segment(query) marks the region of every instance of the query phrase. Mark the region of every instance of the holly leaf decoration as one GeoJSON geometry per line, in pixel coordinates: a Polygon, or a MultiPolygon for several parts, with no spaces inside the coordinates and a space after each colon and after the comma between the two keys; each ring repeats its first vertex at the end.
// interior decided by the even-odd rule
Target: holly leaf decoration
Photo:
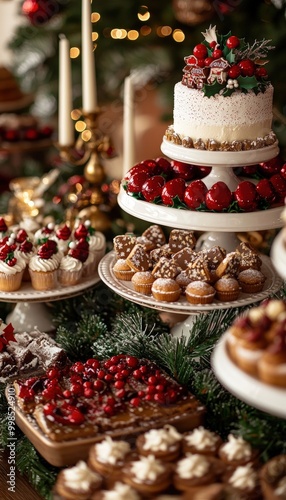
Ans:
{"type": "Polygon", "coordinates": [[[219,93],[220,91],[224,89],[224,86],[220,84],[217,81],[210,85],[206,84],[205,84],[202,89],[206,97],[210,97],[215,95],[219,93]]]}
{"type": "Polygon", "coordinates": [[[226,97],[230,96],[234,93],[236,89],[234,88],[230,89],[232,88],[225,88],[225,90],[223,92],[223,96],[226,97]]]}
{"type": "Polygon", "coordinates": [[[249,77],[247,77],[239,76],[237,79],[238,84],[241,89],[250,90],[255,88],[258,86],[258,82],[255,76],[249,77]]]}

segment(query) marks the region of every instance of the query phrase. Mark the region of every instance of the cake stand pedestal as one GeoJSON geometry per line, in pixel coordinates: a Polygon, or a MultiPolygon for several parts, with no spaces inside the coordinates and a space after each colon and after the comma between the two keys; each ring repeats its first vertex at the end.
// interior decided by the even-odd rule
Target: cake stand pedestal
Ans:
{"type": "Polygon", "coordinates": [[[17,303],[12,311],[7,317],[5,321],[12,324],[16,332],[28,332],[33,331],[36,327],[43,332],[49,333],[55,330],[50,312],[46,303],[69,298],[79,295],[91,288],[100,281],[99,275],[97,273],[90,277],[84,278],[76,285],[64,287],[58,286],[55,290],[41,291],[34,290],[30,282],[23,282],[20,289],[14,292],[0,292],[0,301],[13,303],[17,303]]]}

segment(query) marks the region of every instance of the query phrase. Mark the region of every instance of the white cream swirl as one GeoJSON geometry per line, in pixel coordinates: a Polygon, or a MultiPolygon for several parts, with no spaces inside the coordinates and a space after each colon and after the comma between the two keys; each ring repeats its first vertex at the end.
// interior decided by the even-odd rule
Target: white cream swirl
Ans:
{"type": "Polygon", "coordinates": [[[36,252],[32,250],[31,252],[27,253],[23,252],[18,249],[16,249],[14,253],[14,255],[17,259],[23,259],[25,261],[25,265],[27,264],[35,253],[36,252]]]}
{"type": "Polygon", "coordinates": [[[224,444],[221,448],[226,455],[229,460],[233,460],[250,459],[251,455],[251,447],[249,443],[244,440],[241,436],[237,437],[236,437],[231,434],[228,437],[228,442],[224,444]]]}
{"type": "Polygon", "coordinates": [[[84,492],[88,491],[93,483],[101,482],[101,476],[90,469],[84,461],[79,461],[75,466],[64,470],[63,473],[64,478],[67,483],[69,488],[76,491],[79,490],[84,492]]]}
{"type": "Polygon", "coordinates": [[[130,444],[124,441],[119,441],[113,440],[108,435],[104,440],[99,443],[95,444],[95,451],[97,458],[100,462],[109,464],[114,465],[119,461],[125,458],[126,454],[130,452],[130,444]]]}
{"type": "Polygon", "coordinates": [[[237,467],[231,476],[229,480],[229,483],[234,487],[240,489],[248,489],[252,490],[255,486],[257,481],[257,476],[256,472],[255,472],[252,467],[250,463],[246,465],[237,467]]]}
{"type": "Polygon", "coordinates": [[[115,485],[113,489],[109,491],[105,491],[103,494],[103,500],[139,500],[139,496],[135,490],[128,485],[123,483],[115,483],[115,485]]]}
{"type": "Polygon", "coordinates": [[[152,429],[144,434],[144,441],[143,448],[144,450],[159,451],[168,451],[169,447],[179,442],[182,438],[181,434],[179,434],[175,427],[170,425],[166,425],[161,429],[152,429]]]}
{"type": "Polygon", "coordinates": [[[23,259],[19,258],[15,264],[14,266],[9,266],[5,261],[1,261],[0,259],[0,272],[11,276],[23,271],[23,270],[26,266],[26,264],[23,259]]]}
{"type": "Polygon", "coordinates": [[[79,260],[71,256],[67,255],[61,259],[59,268],[60,270],[69,271],[80,271],[82,268],[82,262],[79,260]]]}
{"type": "Polygon", "coordinates": [[[90,251],[97,251],[105,249],[106,243],[106,239],[102,232],[97,231],[92,235],[88,235],[88,240],[90,251]]]}
{"type": "Polygon", "coordinates": [[[215,449],[215,447],[219,439],[217,435],[201,426],[200,426],[193,431],[188,434],[185,435],[185,440],[188,445],[193,446],[197,449],[199,450],[203,450],[206,448],[215,449]]]}
{"type": "Polygon", "coordinates": [[[41,272],[49,272],[58,269],[59,265],[59,261],[55,254],[48,259],[43,259],[37,255],[34,255],[31,259],[29,263],[29,267],[32,271],[41,272]]]}
{"type": "Polygon", "coordinates": [[[188,454],[185,458],[181,459],[177,464],[176,471],[180,477],[186,479],[199,478],[205,475],[209,471],[210,465],[207,459],[203,455],[195,454],[188,454]]]}
{"type": "Polygon", "coordinates": [[[149,455],[146,457],[142,456],[140,459],[131,463],[131,472],[134,476],[135,480],[140,483],[146,481],[155,481],[159,475],[163,473],[165,469],[161,461],[157,460],[153,455],[149,455]]]}

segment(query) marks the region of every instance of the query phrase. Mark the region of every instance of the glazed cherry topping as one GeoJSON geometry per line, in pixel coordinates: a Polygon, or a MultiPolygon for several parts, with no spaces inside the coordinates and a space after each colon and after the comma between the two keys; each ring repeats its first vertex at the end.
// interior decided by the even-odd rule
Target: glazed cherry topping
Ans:
{"type": "Polygon", "coordinates": [[[126,358],[126,362],[129,367],[134,368],[137,366],[138,366],[138,359],[136,357],[132,356],[127,356],[126,358]]]}

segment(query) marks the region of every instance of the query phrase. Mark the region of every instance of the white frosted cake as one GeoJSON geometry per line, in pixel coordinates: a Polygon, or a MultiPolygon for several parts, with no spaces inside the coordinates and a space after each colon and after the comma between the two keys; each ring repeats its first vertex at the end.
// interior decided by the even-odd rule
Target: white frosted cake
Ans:
{"type": "Polygon", "coordinates": [[[256,41],[250,46],[244,40],[230,34],[223,36],[217,34],[215,27],[210,27],[204,34],[204,41],[194,47],[193,54],[184,58],[186,63],[184,68],[182,81],[175,84],[174,93],[173,126],[168,127],[165,135],[166,139],[176,144],[198,149],[236,151],[262,148],[276,142],[276,137],[272,130],[273,108],[273,87],[270,82],[265,67],[265,56],[270,48],[268,40],[256,41]]]}

